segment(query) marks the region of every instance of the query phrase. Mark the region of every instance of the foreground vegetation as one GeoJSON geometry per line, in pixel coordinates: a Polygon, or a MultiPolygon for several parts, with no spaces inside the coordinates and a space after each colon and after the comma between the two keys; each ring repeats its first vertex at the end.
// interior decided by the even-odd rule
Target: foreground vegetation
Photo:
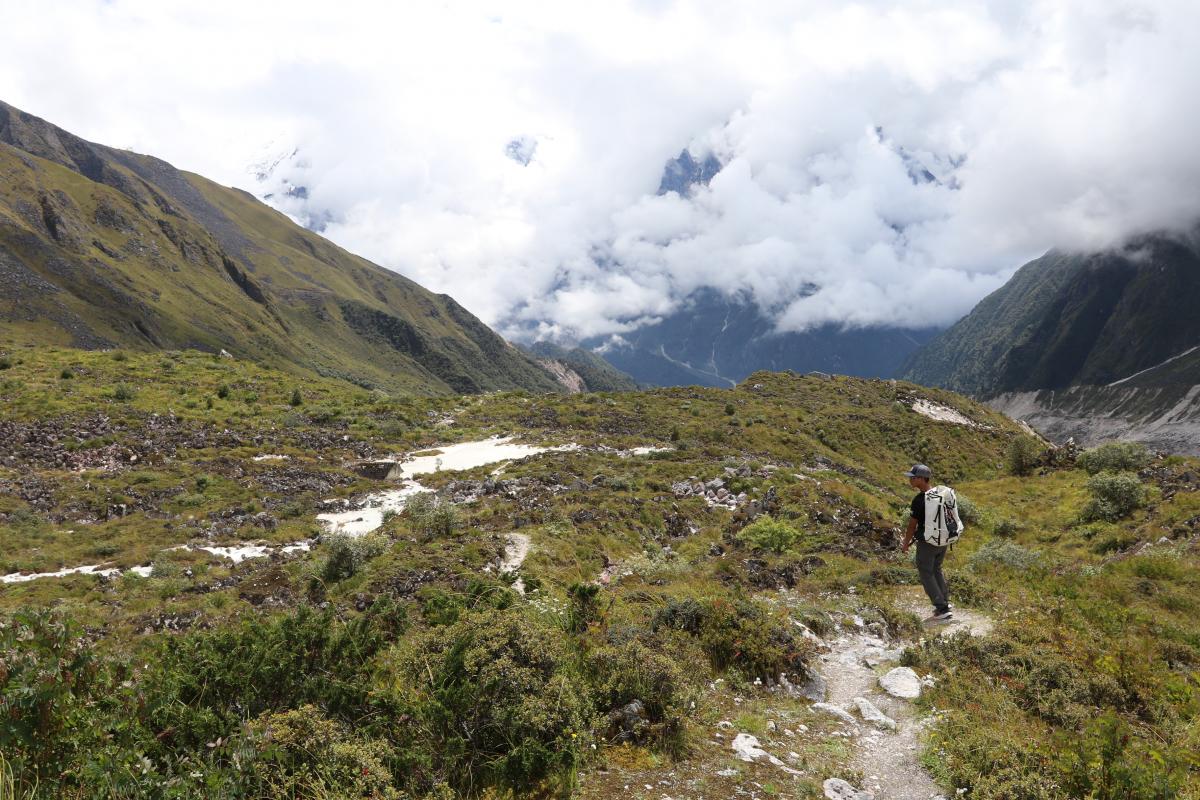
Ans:
{"type": "Polygon", "coordinates": [[[401,399],[333,380],[305,382],[240,361],[191,352],[155,355],[21,348],[0,353],[0,574],[94,565],[123,571],[106,579],[81,574],[0,585],[0,797],[334,797],[660,796],[631,775],[688,779],[676,795],[725,797],[748,785],[760,796],[818,797],[823,777],[854,778],[848,745],[778,685],[781,673],[800,685],[814,666],[814,647],[794,622],[827,636],[854,615],[892,634],[914,634],[914,568],[898,553],[896,531],[911,495],[901,474],[914,460],[928,463],[961,493],[969,530],[946,562],[954,601],[990,611],[998,625],[984,638],[928,641],[907,651],[905,661],[937,681],[925,701],[937,713],[923,760],[948,789],[972,798],[1199,797],[1197,554],[1200,490],[1196,462],[1119,449],[1054,455],[1008,420],[958,396],[905,383],[758,373],[735,390],[685,389],[562,397],[511,392],[461,398],[401,399]],[[494,435],[578,447],[513,463],[421,478],[440,498],[415,503],[363,539],[324,536],[314,517],[329,501],[387,488],[362,462],[494,435]],[[739,762],[716,742],[721,719],[765,739],[777,719],[802,778],[739,762]],[[234,563],[194,547],[313,540],[314,548],[234,563]],[[528,535],[532,550],[515,576],[495,570],[511,534],[528,535]],[[910,410],[917,398],[951,406],[977,426],[932,421],[910,410]],[[733,511],[679,487],[716,480],[741,501],[733,511]]]}

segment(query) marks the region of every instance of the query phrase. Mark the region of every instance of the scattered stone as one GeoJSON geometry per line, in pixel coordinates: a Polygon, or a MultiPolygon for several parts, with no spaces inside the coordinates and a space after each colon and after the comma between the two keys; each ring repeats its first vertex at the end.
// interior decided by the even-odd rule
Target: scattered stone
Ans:
{"type": "Polygon", "coordinates": [[[873,793],[859,790],[849,783],[841,779],[832,778],[824,781],[823,786],[824,794],[827,800],[873,800],[873,793]]]}
{"type": "Polygon", "coordinates": [[[740,759],[747,762],[752,762],[764,760],[792,775],[799,775],[799,772],[787,766],[779,759],[762,749],[757,738],[750,734],[740,733],[735,738],[732,744],[732,748],[740,759]]]}
{"type": "Polygon", "coordinates": [[[629,742],[638,741],[649,727],[649,722],[645,717],[645,706],[640,700],[635,700],[620,708],[609,712],[607,719],[607,738],[613,742],[629,742]]]}
{"type": "Polygon", "coordinates": [[[904,699],[917,699],[921,693],[921,681],[915,672],[910,667],[896,667],[879,679],[880,686],[892,696],[904,699]]]}
{"type": "Polygon", "coordinates": [[[860,714],[865,721],[870,722],[882,728],[889,730],[896,730],[898,726],[896,722],[881,711],[872,703],[867,699],[863,697],[856,697],[852,700],[858,708],[860,714]]]}
{"type": "Polygon", "coordinates": [[[844,709],[835,705],[823,702],[817,702],[812,705],[813,710],[824,712],[829,714],[849,724],[856,725],[857,723],[854,717],[844,709]]]}

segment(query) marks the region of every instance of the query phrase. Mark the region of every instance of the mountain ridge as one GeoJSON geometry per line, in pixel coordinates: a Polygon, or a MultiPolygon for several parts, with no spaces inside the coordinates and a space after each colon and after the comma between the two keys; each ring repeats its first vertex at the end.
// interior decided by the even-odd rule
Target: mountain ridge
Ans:
{"type": "Polygon", "coordinates": [[[228,188],[154,158],[89,142],[0,101],[0,270],[13,290],[0,306],[0,332],[11,341],[45,341],[89,347],[225,350],[300,373],[343,377],[364,386],[416,393],[470,393],[499,389],[560,390],[552,376],[447,296],[431,293],[403,276],[347,252],[295,223],[242,190],[228,188]]]}

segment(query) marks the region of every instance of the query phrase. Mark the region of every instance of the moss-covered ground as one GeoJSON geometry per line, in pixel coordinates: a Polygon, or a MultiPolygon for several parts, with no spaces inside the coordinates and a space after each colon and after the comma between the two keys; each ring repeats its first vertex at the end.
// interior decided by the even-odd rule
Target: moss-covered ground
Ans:
{"type": "Polygon", "coordinates": [[[21,347],[0,354],[0,575],[77,566],[149,567],[149,575],[71,576],[0,585],[0,796],[267,797],[581,796],[586,797],[817,797],[826,777],[854,779],[849,742],[776,684],[781,672],[801,684],[815,655],[794,621],[825,634],[857,614],[898,635],[918,630],[908,605],[917,574],[897,543],[911,491],[901,473],[915,461],[927,463],[973,505],[967,533],[946,561],[954,601],[988,610],[998,623],[987,637],[933,641],[907,651],[905,661],[937,680],[924,702],[937,715],[923,760],[948,792],[979,798],[1200,797],[1197,790],[1198,541],[1200,470],[1192,459],[1158,458],[1140,472],[1144,502],[1126,518],[1084,521],[1088,475],[1059,454],[1017,478],[1007,467],[1014,440],[1033,442],[1016,424],[963,397],[902,382],[757,373],[733,390],[683,388],[568,396],[508,392],[445,398],[399,398],[330,379],[303,380],[242,361],[193,352],[146,354],[21,347]],[[331,498],[355,500],[390,486],[356,468],[360,462],[499,435],[578,448],[421,479],[454,509],[392,514],[366,543],[330,540],[315,519],[331,498]],[[317,538],[312,551],[233,562],[184,545],[281,544],[317,538]],[[802,774],[735,760],[729,744],[736,732],[752,733],[802,774]],[[778,549],[755,550],[739,532],[760,511],[792,528],[778,549]],[[496,567],[513,532],[530,537],[521,595],[496,567]],[[917,398],[952,407],[977,425],[936,422],[910,410],[917,398]],[[741,501],[722,508],[680,485],[716,480],[741,501]],[[609,714],[637,700],[644,706],[630,726],[609,714]]]}

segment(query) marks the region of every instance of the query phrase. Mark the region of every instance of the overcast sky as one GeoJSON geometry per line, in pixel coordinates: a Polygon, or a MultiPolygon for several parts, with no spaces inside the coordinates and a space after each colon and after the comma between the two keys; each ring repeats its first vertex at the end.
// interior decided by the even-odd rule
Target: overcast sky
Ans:
{"type": "Polygon", "coordinates": [[[508,335],[578,337],[619,333],[671,311],[699,286],[744,293],[788,331],[818,324],[949,324],[1010,275],[1013,268],[1051,247],[1097,249],[1144,229],[1188,226],[1200,217],[1200,47],[1200,4],[1192,1],[804,2],[793,0],[409,2],[82,0],[0,0],[0,98],[95,141],[145,152],[257,194],[303,184],[309,196],[273,201],[295,217],[328,219],[324,234],[343,246],[455,298],[508,335]],[[715,154],[725,166],[709,186],[686,196],[655,196],[665,162],[685,148],[715,154]],[[259,183],[253,167],[281,159],[268,180],[259,183]]]}

